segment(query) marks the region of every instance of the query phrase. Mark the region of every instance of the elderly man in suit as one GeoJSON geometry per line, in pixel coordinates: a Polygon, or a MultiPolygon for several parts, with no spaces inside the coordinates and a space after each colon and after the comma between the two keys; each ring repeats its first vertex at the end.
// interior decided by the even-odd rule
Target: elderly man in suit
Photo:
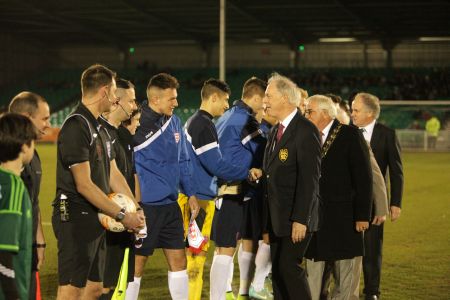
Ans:
{"type": "MultiPolygon", "coordinates": [[[[377,122],[380,112],[380,107],[379,100],[376,96],[366,93],[358,93],[355,97],[352,103],[352,120],[354,125],[360,128],[363,133],[365,139],[369,142],[377,162],[385,179],[389,168],[390,188],[390,207],[391,221],[395,221],[400,217],[401,211],[401,204],[403,189],[403,176],[400,145],[394,130],[387,127],[377,122]]],[[[381,275],[382,249],[383,233],[383,224],[371,226],[364,236],[365,242],[365,255],[363,259],[364,287],[364,292],[367,299],[374,300],[378,299],[380,292],[379,288],[381,275]]]]}
{"type": "Polygon", "coordinates": [[[266,207],[266,215],[269,233],[273,268],[272,273],[274,299],[310,299],[311,297],[305,273],[300,264],[312,235],[318,228],[319,201],[318,196],[318,184],[320,173],[320,138],[316,128],[298,112],[297,107],[300,98],[297,86],[290,79],[275,73],[269,80],[264,99],[267,114],[276,118],[279,123],[271,130],[265,152],[263,166],[265,185],[264,200],[266,207]]]}
{"type": "Polygon", "coordinates": [[[320,190],[320,195],[322,207],[320,229],[313,237],[306,255],[307,261],[308,282],[310,287],[313,300],[318,300],[320,296],[323,270],[326,262],[332,262],[335,270],[335,288],[332,299],[348,300],[353,292],[352,284],[360,275],[354,273],[355,258],[364,255],[363,233],[369,226],[372,203],[372,171],[369,159],[369,149],[364,139],[358,129],[339,123],[336,119],[336,108],[331,99],[321,95],[315,95],[308,99],[305,115],[317,128],[321,133],[322,138],[320,190]]]}

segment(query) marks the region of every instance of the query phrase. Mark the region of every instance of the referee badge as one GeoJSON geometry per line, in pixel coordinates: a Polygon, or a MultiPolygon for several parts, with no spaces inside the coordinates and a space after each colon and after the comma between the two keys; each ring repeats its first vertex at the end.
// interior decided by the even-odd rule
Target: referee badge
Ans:
{"type": "Polygon", "coordinates": [[[175,142],[178,143],[180,139],[180,135],[177,131],[176,133],[174,133],[175,142]]]}
{"type": "Polygon", "coordinates": [[[287,160],[288,156],[288,149],[284,148],[285,149],[280,149],[279,154],[279,158],[281,162],[285,162],[287,160]]]}

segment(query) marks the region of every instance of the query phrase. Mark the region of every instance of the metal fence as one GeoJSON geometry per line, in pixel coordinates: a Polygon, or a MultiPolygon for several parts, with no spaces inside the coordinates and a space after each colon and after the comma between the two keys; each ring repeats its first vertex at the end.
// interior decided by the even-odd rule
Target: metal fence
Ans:
{"type": "Polygon", "coordinates": [[[403,150],[429,151],[446,151],[450,152],[450,130],[441,130],[436,138],[429,136],[425,130],[399,129],[396,132],[400,143],[403,150]]]}

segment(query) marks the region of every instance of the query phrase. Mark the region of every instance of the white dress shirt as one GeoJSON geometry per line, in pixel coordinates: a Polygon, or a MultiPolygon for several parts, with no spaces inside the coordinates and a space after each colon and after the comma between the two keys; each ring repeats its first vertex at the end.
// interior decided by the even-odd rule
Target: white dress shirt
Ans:
{"type": "Polygon", "coordinates": [[[295,116],[298,111],[296,107],[281,123],[284,127],[284,130],[286,130],[286,129],[292,120],[295,116]]]}
{"type": "Polygon", "coordinates": [[[371,122],[371,123],[364,127],[360,127],[358,128],[363,129],[363,135],[365,139],[368,143],[370,143],[372,136],[374,128],[376,121],[376,119],[371,122]]]}
{"type": "Polygon", "coordinates": [[[322,141],[322,145],[324,144],[326,140],[330,130],[334,121],[334,120],[335,119],[331,120],[329,124],[322,130],[322,135],[321,137],[322,141]]]}

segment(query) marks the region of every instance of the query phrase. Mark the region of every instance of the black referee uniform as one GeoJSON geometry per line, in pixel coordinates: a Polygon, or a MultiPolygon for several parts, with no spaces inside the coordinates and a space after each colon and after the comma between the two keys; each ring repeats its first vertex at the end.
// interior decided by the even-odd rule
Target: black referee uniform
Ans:
{"type": "Polygon", "coordinates": [[[57,148],[57,190],[52,219],[53,228],[58,244],[58,272],[60,285],[70,285],[80,288],[85,286],[87,280],[98,282],[103,281],[105,231],[98,220],[98,209],[85,199],[77,191],[74,179],[70,170],[71,166],[88,161],[90,165],[91,179],[105,194],[110,194],[110,162],[114,157],[108,132],[81,102],[76,110],[65,120],[58,137],[57,148]]]}
{"type": "Polygon", "coordinates": [[[133,141],[133,136],[127,128],[123,126],[119,126],[117,130],[118,140],[122,146],[121,148],[124,152],[124,159],[118,159],[119,154],[116,152],[116,161],[118,168],[122,173],[127,181],[128,184],[133,194],[135,194],[135,177],[136,171],[134,162],[133,141]]]}
{"type": "MultiPolygon", "coordinates": [[[[104,274],[103,283],[104,287],[115,287],[119,278],[121,266],[123,261],[125,249],[130,248],[128,264],[128,282],[132,282],[134,279],[135,256],[134,249],[134,234],[125,231],[120,233],[116,232],[106,231],[106,254],[104,274]]],[[[119,142],[118,129],[111,124],[104,118],[100,115],[99,120],[100,124],[106,129],[111,139],[112,147],[118,168],[127,180],[132,176],[135,177],[131,166],[132,162],[128,160],[127,154],[121,143],[119,142]]],[[[130,186],[130,190],[134,191],[134,187],[130,186]]]]}
{"type": "Polygon", "coordinates": [[[38,271],[37,266],[38,260],[37,256],[36,239],[38,223],[38,218],[40,210],[39,207],[39,196],[42,173],[41,160],[36,150],[33,157],[31,161],[28,165],[25,165],[23,170],[21,174],[21,177],[28,191],[32,205],[32,225],[33,233],[32,237],[33,239],[32,262],[32,268],[30,286],[30,299],[36,299],[36,272],[38,271]]]}

